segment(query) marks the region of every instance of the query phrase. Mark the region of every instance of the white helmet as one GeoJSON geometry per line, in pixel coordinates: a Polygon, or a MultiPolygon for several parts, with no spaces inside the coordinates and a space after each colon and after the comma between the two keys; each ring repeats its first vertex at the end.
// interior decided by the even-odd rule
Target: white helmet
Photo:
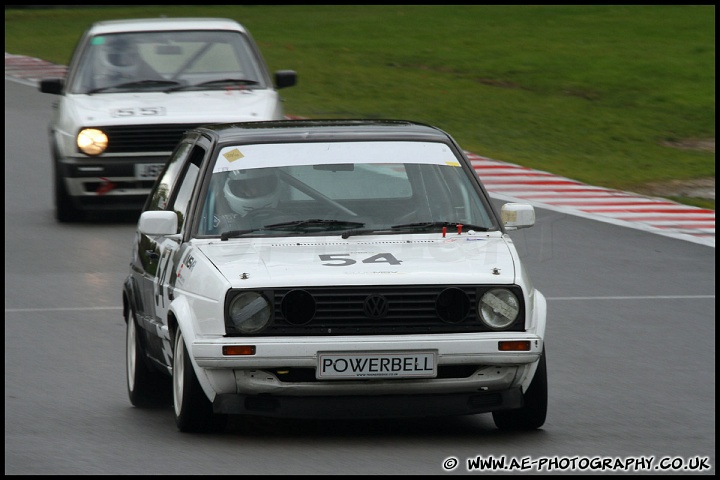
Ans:
{"type": "Polygon", "coordinates": [[[140,58],[137,45],[133,42],[119,35],[117,38],[107,37],[107,41],[103,46],[101,60],[107,69],[112,72],[118,73],[124,76],[132,77],[138,70],[140,66],[140,58]]]}
{"type": "Polygon", "coordinates": [[[269,168],[238,170],[230,172],[226,180],[223,190],[226,199],[231,209],[243,217],[253,210],[266,207],[272,208],[277,205],[280,193],[278,176],[274,170],[269,168]]]}

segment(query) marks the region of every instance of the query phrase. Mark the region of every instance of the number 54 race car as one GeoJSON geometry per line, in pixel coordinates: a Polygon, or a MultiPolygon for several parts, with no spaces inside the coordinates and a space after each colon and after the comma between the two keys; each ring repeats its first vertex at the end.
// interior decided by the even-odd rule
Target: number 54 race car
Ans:
{"type": "Polygon", "coordinates": [[[186,131],[152,189],[138,223],[129,274],[123,286],[123,310],[127,328],[127,386],[131,404],[140,407],[173,403],[176,425],[182,431],[220,431],[231,414],[294,418],[373,418],[491,414],[498,429],[537,429],[545,423],[547,406],[547,380],[545,354],[546,300],[530,281],[508,232],[535,224],[535,211],[529,204],[506,203],[496,212],[484,187],[459,145],[446,133],[434,127],[406,121],[368,120],[304,120],[236,123],[201,127],[186,131]]]}

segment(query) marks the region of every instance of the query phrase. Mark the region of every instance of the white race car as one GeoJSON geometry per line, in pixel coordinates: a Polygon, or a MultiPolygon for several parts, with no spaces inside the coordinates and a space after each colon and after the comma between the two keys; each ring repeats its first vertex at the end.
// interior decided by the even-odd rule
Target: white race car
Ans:
{"type": "Polygon", "coordinates": [[[82,220],[85,210],[140,210],[157,175],[185,130],[207,123],[276,120],[284,118],[281,100],[276,90],[296,84],[296,72],[288,70],[277,71],[273,82],[256,44],[247,29],[233,20],[210,18],[154,18],[146,19],[105,21],[92,24],[79,40],[65,78],[43,79],[40,83],[40,91],[60,96],[50,124],[50,145],[53,158],[56,218],[62,222],[82,220]]]}
{"type": "Polygon", "coordinates": [[[202,127],[186,132],[157,181],[140,216],[128,275],[123,288],[123,309],[127,327],[127,385],[131,403],[139,407],[173,402],[177,426],[182,432],[223,429],[228,414],[305,418],[315,417],[360,418],[477,414],[491,412],[498,429],[537,429],[545,423],[547,404],[545,349],[546,300],[529,279],[507,231],[534,225],[536,212],[529,204],[507,203],[496,213],[484,188],[462,150],[450,136],[437,128],[408,121],[366,120],[309,120],[240,123],[202,127]]]}

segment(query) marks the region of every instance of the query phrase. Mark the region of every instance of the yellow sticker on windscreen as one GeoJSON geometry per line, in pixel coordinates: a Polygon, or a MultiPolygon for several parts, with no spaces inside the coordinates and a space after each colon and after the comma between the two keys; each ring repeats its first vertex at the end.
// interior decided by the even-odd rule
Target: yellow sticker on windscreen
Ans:
{"type": "Polygon", "coordinates": [[[446,161],[445,163],[450,166],[456,167],[460,167],[460,163],[457,161],[446,161]]]}
{"type": "Polygon", "coordinates": [[[229,151],[223,154],[224,158],[225,157],[228,162],[233,162],[244,157],[244,155],[239,151],[240,150],[236,148],[234,149],[229,151]]]}

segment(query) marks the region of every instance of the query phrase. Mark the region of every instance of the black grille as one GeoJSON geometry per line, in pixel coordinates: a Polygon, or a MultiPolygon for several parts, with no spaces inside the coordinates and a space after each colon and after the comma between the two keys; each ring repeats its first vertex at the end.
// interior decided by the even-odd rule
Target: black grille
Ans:
{"type": "MultiPolygon", "coordinates": [[[[469,286],[445,285],[413,285],[409,286],[374,286],[320,287],[276,289],[263,292],[273,305],[274,314],[272,324],[256,335],[277,335],[281,336],[304,335],[368,335],[391,334],[448,333],[491,331],[476,315],[477,301],[484,293],[496,285],[469,286]]],[[[523,331],[525,315],[521,288],[515,286],[502,286],[513,290],[521,302],[518,320],[505,331],[523,331]]],[[[227,324],[228,335],[234,335],[235,328],[227,324]]]]}
{"type": "Polygon", "coordinates": [[[193,124],[168,124],[164,125],[138,125],[93,127],[103,130],[108,135],[108,147],[105,153],[121,154],[126,153],[145,153],[168,152],[172,151],[181,139],[184,132],[198,126],[193,124]]]}

